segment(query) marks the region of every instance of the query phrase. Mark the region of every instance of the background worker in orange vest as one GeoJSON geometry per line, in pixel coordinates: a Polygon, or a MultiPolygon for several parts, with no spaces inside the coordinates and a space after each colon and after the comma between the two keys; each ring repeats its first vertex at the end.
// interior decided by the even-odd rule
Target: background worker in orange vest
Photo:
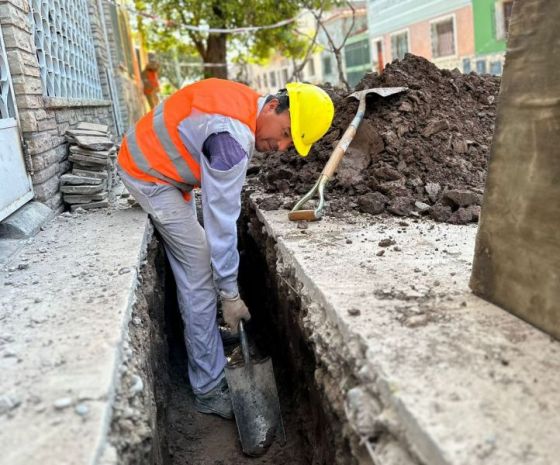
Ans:
{"type": "Polygon", "coordinates": [[[147,99],[151,109],[153,109],[159,102],[159,92],[160,90],[158,76],[159,64],[154,57],[150,57],[149,60],[141,74],[143,85],[143,92],[147,99]]]}
{"type": "Polygon", "coordinates": [[[217,299],[221,299],[224,319],[233,333],[237,332],[240,319],[250,320],[250,314],[239,294],[237,279],[239,260],[236,223],[240,213],[241,203],[240,197],[248,164],[255,149],[260,152],[285,151],[293,145],[301,156],[307,156],[312,144],[324,135],[330,126],[334,113],[333,102],[323,90],[310,84],[290,83],[276,94],[263,97],[245,85],[220,79],[207,79],[182,88],[142,118],[123,140],[118,159],[119,173],[125,185],[150,217],[161,236],[177,285],[178,304],[184,323],[184,335],[188,356],[189,379],[195,396],[195,406],[198,411],[233,418],[232,408],[224,372],[226,360],[216,319],[217,299]],[[200,186],[204,228],[198,223],[192,190],[200,186]]]}

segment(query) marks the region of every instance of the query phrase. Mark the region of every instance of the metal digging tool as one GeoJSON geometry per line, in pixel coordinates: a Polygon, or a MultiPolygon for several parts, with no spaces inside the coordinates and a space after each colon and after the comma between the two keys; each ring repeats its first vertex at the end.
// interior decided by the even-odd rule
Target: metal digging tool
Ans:
{"type": "Polygon", "coordinates": [[[282,420],[279,401],[272,363],[270,356],[257,361],[251,359],[247,337],[242,319],[239,324],[239,331],[243,358],[243,362],[226,365],[225,372],[243,452],[250,456],[261,456],[277,437],[283,445],[286,441],[285,431],[282,420]]]}
{"type": "Polygon", "coordinates": [[[312,221],[318,220],[323,216],[324,200],[324,188],[333,176],[348,147],[352,141],[364,116],[366,107],[366,96],[373,93],[385,97],[399,93],[409,89],[406,87],[388,87],[386,88],[373,88],[355,92],[348,96],[359,100],[359,105],[356,115],[333,151],[318,180],[308,193],[298,201],[288,215],[289,219],[293,221],[303,220],[312,221]],[[309,210],[302,209],[303,205],[313,197],[317,191],[319,195],[319,201],[317,207],[313,210],[309,210]]]}

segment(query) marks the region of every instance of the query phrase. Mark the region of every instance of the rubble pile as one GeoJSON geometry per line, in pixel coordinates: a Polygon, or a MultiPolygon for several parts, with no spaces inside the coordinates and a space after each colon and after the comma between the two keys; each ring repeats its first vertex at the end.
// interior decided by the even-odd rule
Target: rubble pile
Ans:
{"type": "Polygon", "coordinates": [[[81,122],[74,128],[66,131],[66,138],[70,145],[69,159],[73,164],[72,172],[61,176],[61,190],[65,203],[70,204],[71,212],[78,208],[88,209],[108,207],[108,194],[115,178],[115,162],[117,149],[110,136],[108,126],[99,124],[81,122]]]}
{"type": "MultiPolygon", "coordinates": [[[[382,74],[370,73],[357,85],[356,90],[377,87],[409,87],[407,92],[385,98],[376,95],[368,97],[366,113],[356,136],[327,189],[328,208],[325,213],[336,216],[349,209],[372,214],[387,212],[401,216],[428,216],[439,221],[462,224],[478,220],[486,174],[490,143],[492,138],[496,103],[500,81],[498,77],[487,75],[463,74],[457,70],[442,70],[423,58],[408,54],[404,59],[388,65],[382,74]]],[[[293,149],[283,154],[262,155],[256,158],[256,183],[262,185],[267,192],[285,194],[277,201],[286,208],[292,206],[296,197],[308,191],[318,178],[332,151],[355,115],[359,102],[330,87],[324,87],[335,103],[335,117],[332,127],[322,140],[315,144],[307,159],[299,158],[293,149]]]]}

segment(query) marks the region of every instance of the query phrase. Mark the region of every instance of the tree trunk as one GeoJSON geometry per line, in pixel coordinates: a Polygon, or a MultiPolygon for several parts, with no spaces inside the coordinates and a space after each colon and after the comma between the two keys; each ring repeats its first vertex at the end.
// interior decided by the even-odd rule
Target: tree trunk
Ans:
{"type": "Polygon", "coordinates": [[[350,91],[351,89],[349,83],[348,83],[344,74],[344,67],[341,54],[340,49],[334,51],[339,76],[339,80],[341,84],[345,87],[346,91],[350,91]]]}
{"type": "Polygon", "coordinates": [[[214,77],[227,79],[228,75],[226,59],[227,34],[209,34],[207,41],[206,53],[204,57],[204,63],[218,63],[224,65],[213,67],[204,67],[204,78],[214,77]]]}

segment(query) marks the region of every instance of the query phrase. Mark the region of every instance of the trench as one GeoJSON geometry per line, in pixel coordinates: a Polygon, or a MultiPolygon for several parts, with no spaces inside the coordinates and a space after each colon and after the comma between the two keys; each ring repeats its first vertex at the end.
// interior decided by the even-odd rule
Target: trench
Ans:
{"type": "MultiPolygon", "coordinates": [[[[141,274],[141,280],[129,330],[131,358],[125,363],[112,421],[110,441],[115,448],[119,464],[136,463],[150,463],[166,465],[287,464],[299,465],[314,464],[353,463],[338,420],[329,406],[329,401],[316,385],[317,363],[311,346],[301,324],[305,311],[296,293],[285,289],[275,271],[276,251],[274,240],[264,234],[253,210],[245,205],[240,224],[239,246],[241,259],[239,281],[242,295],[253,315],[247,331],[261,352],[272,356],[287,441],[283,446],[276,440],[263,456],[256,458],[247,457],[242,452],[235,423],[216,416],[198,413],[193,406],[194,397],[188,381],[182,322],[177,305],[176,290],[171,271],[157,239],[153,240],[141,274]],[[144,391],[131,397],[130,390],[138,376],[144,381],[144,391]]],[[[235,346],[225,345],[226,354],[235,346]]]]}

